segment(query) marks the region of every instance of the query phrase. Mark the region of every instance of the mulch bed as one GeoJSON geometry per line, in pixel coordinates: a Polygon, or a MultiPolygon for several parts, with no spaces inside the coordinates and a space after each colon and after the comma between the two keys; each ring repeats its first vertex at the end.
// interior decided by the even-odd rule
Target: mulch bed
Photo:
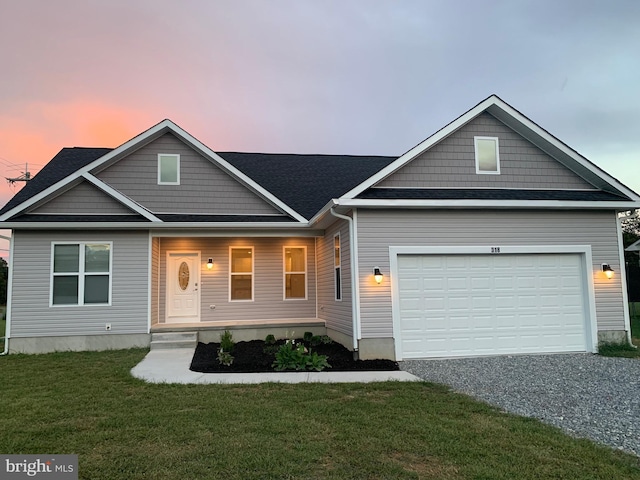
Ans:
{"type": "MultiPolygon", "coordinates": [[[[220,343],[198,343],[190,367],[192,371],[207,373],[239,373],[262,372],[273,372],[274,354],[264,353],[265,342],[260,339],[246,342],[237,342],[233,352],[234,360],[232,365],[228,366],[221,365],[217,359],[217,351],[220,343]]],[[[353,353],[338,343],[334,342],[330,344],[321,344],[310,348],[314,352],[327,356],[327,361],[332,366],[324,371],[399,371],[398,363],[390,360],[353,360],[353,353]]],[[[278,340],[277,345],[283,344],[285,340],[278,340]]],[[[296,340],[297,344],[303,340],[296,340]]]]}

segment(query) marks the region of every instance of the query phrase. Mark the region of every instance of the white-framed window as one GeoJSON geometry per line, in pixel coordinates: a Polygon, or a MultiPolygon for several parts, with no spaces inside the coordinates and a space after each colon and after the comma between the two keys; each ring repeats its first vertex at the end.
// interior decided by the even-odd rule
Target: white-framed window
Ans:
{"type": "Polygon", "coordinates": [[[252,246],[249,247],[230,247],[230,275],[229,280],[230,290],[229,297],[230,301],[253,301],[254,281],[254,250],[252,246]]]}
{"type": "Polygon", "coordinates": [[[51,253],[51,273],[50,306],[111,305],[112,263],[112,242],[52,242],[51,253]]]}
{"type": "Polygon", "coordinates": [[[477,174],[500,174],[499,145],[499,141],[497,137],[487,137],[475,136],[474,140],[476,171],[477,174]]]}
{"type": "Polygon", "coordinates": [[[342,301],[342,287],[341,264],[341,250],[340,235],[339,233],[334,236],[334,273],[335,295],[335,301],[342,301]]]}
{"type": "Polygon", "coordinates": [[[284,272],[284,299],[289,300],[294,299],[303,300],[307,300],[307,253],[306,246],[283,246],[284,272]]]}
{"type": "Polygon", "coordinates": [[[180,154],[158,154],[158,185],[180,185],[180,154]]]}

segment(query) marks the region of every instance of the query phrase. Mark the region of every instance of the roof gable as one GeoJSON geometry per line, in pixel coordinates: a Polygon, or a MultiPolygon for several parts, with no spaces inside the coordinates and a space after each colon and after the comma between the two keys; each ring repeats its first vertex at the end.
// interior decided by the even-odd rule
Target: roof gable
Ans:
{"type": "Polygon", "coordinates": [[[573,172],[485,111],[436,144],[423,152],[375,185],[374,188],[500,188],[523,189],[584,189],[595,190],[594,186],[573,172]],[[499,144],[499,157],[500,175],[477,174],[476,167],[474,137],[497,137],[499,144]]]}
{"type": "Polygon", "coordinates": [[[172,133],[166,133],[116,162],[93,172],[96,177],[152,212],[159,214],[255,215],[283,215],[283,211],[229,174],[215,163],[206,158],[172,133]],[[179,156],[179,185],[158,185],[158,154],[171,154],[179,156]]]}
{"type": "Polygon", "coordinates": [[[640,201],[640,196],[553,136],[496,96],[492,95],[447,125],[401,156],[395,161],[372,176],[342,196],[344,200],[354,199],[370,188],[386,179],[416,158],[483,113],[486,112],[514,131],[583,179],[598,188],[608,192],[628,198],[634,201],[640,201]]]}

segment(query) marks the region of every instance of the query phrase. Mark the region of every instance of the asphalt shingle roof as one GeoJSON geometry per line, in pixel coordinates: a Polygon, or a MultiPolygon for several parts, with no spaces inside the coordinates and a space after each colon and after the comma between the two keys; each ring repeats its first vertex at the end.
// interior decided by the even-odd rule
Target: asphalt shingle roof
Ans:
{"type": "Polygon", "coordinates": [[[332,155],[306,155],[221,152],[220,156],[308,219],[312,217],[333,198],[338,198],[395,160],[396,157],[332,155]]]}
{"type": "Polygon", "coordinates": [[[0,211],[0,215],[10,210],[81,168],[111,151],[113,149],[107,148],[94,148],[72,147],[70,148],[64,148],[31,179],[0,211]]]}
{"type": "Polygon", "coordinates": [[[608,192],[597,190],[530,190],[492,189],[403,189],[381,188],[370,188],[357,197],[363,199],[420,199],[443,200],[463,199],[476,200],[547,200],[570,201],[620,201],[629,199],[608,192]]]}

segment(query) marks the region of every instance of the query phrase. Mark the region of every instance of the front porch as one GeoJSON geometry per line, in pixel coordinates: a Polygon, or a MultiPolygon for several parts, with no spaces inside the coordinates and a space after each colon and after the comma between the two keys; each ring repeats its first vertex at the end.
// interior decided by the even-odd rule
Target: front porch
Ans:
{"type": "Polygon", "coordinates": [[[176,333],[189,332],[195,333],[197,342],[207,343],[218,342],[222,333],[227,329],[231,332],[235,341],[263,340],[267,335],[272,334],[277,338],[286,338],[301,337],[307,330],[315,335],[326,335],[327,331],[324,320],[316,318],[310,319],[282,319],[278,320],[272,319],[249,321],[205,322],[170,324],[165,323],[153,325],[151,329],[151,342],[153,347],[154,334],[176,333]]]}

